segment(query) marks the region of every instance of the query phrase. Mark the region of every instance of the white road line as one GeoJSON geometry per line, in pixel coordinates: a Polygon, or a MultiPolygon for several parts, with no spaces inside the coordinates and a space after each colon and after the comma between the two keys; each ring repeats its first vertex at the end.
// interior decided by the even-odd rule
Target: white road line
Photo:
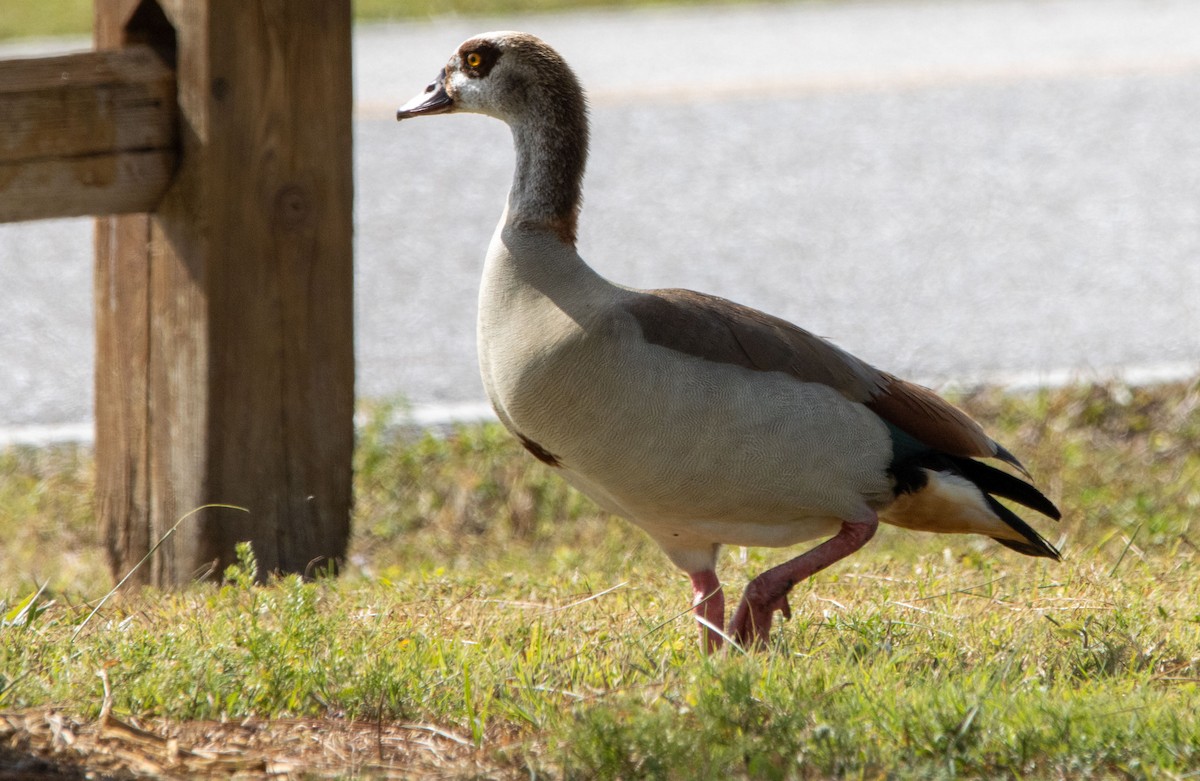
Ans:
{"type": "MultiPolygon", "coordinates": [[[[1054,388],[1074,384],[1114,382],[1132,386],[1142,386],[1200,379],[1200,366],[1181,362],[1114,368],[1070,368],[968,377],[951,380],[924,379],[922,383],[941,390],[960,390],[988,386],[998,387],[1016,393],[1029,392],[1042,388],[1054,388]]],[[[432,429],[467,423],[495,420],[495,415],[488,403],[480,401],[449,404],[420,405],[394,414],[392,425],[397,428],[432,429]]],[[[73,423],[0,427],[0,449],[12,447],[39,447],[68,444],[90,445],[94,438],[93,421],[82,421],[73,423]]],[[[362,427],[366,420],[360,414],[356,419],[356,426],[362,427]]]]}

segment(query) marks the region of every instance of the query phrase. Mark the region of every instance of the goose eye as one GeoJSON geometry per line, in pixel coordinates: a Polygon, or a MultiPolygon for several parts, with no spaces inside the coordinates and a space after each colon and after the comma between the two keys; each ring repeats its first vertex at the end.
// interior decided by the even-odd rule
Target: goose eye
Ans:
{"type": "Polygon", "coordinates": [[[469,68],[478,68],[482,63],[482,58],[478,52],[471,52],[466,55],[465,61],[469,68]]]}

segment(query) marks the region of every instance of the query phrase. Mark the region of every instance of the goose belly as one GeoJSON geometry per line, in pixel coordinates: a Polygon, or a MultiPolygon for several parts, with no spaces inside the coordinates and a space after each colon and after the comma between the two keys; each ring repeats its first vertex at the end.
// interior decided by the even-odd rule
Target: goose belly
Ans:
{"type": "Polygon", "coordinates": [[[691,539],[724,544],[782,546],[836,532],[841,519],[862,517],[865,508],[882,506],[892,499],[886,470],[891,458],[890,438],[884,424],[871,412],[822,384],[804,383],[782,373],[765,373],[695,358],[636,339],[591,339],[581,331],[569,345],[544,346],[537,360],[521,359],[519,371],[496,370],[484,379],[502,421],[547,461],[552,461],[567,480],[606,509],[634,521],[661,542],[684,535],[691,539]]]}

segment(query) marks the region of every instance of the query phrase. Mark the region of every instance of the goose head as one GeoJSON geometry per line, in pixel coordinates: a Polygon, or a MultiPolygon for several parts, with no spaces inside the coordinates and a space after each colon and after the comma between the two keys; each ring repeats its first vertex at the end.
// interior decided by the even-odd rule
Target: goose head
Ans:
{"type": "Polygon", "coordinates": [[[515,125],[542,115],[549,106],[577,113],[585,111],[582,90],[572,70],[555,50],[533,35],[510,31],[496,31],[475,36],[462,43],[433,82],[397,111],[397,120],[451,112],[481,113],[515,125]]]}
{"type": "Polygon", "coordinates": [[[516,168],[509,202],[508,221],[518,227],[552,231],[565,243],[574,246],[588,142],[587,106],[579,81],[561,56],[543,41],[528,33],[501,31],[474,36],[460,45],[434,82],[397,111],[397,120],[454,112],[472,112],[504,120],[512,130],[516,152],[516,168]]]}

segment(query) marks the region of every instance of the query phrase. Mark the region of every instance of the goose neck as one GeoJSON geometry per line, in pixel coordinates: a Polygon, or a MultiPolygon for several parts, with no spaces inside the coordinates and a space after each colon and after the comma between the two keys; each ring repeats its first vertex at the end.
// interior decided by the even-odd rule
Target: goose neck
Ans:
{"type": "Polygon", "coordinates": [[[567,112],[552,113],[512,125],[515,153],[515,172],[510,196],[509,223],[519,228],[552,231],[566,244],[575,246],[583,176],[587,151],[587,132],[586,119],[580,111],[576,117],[567,112]]]}

